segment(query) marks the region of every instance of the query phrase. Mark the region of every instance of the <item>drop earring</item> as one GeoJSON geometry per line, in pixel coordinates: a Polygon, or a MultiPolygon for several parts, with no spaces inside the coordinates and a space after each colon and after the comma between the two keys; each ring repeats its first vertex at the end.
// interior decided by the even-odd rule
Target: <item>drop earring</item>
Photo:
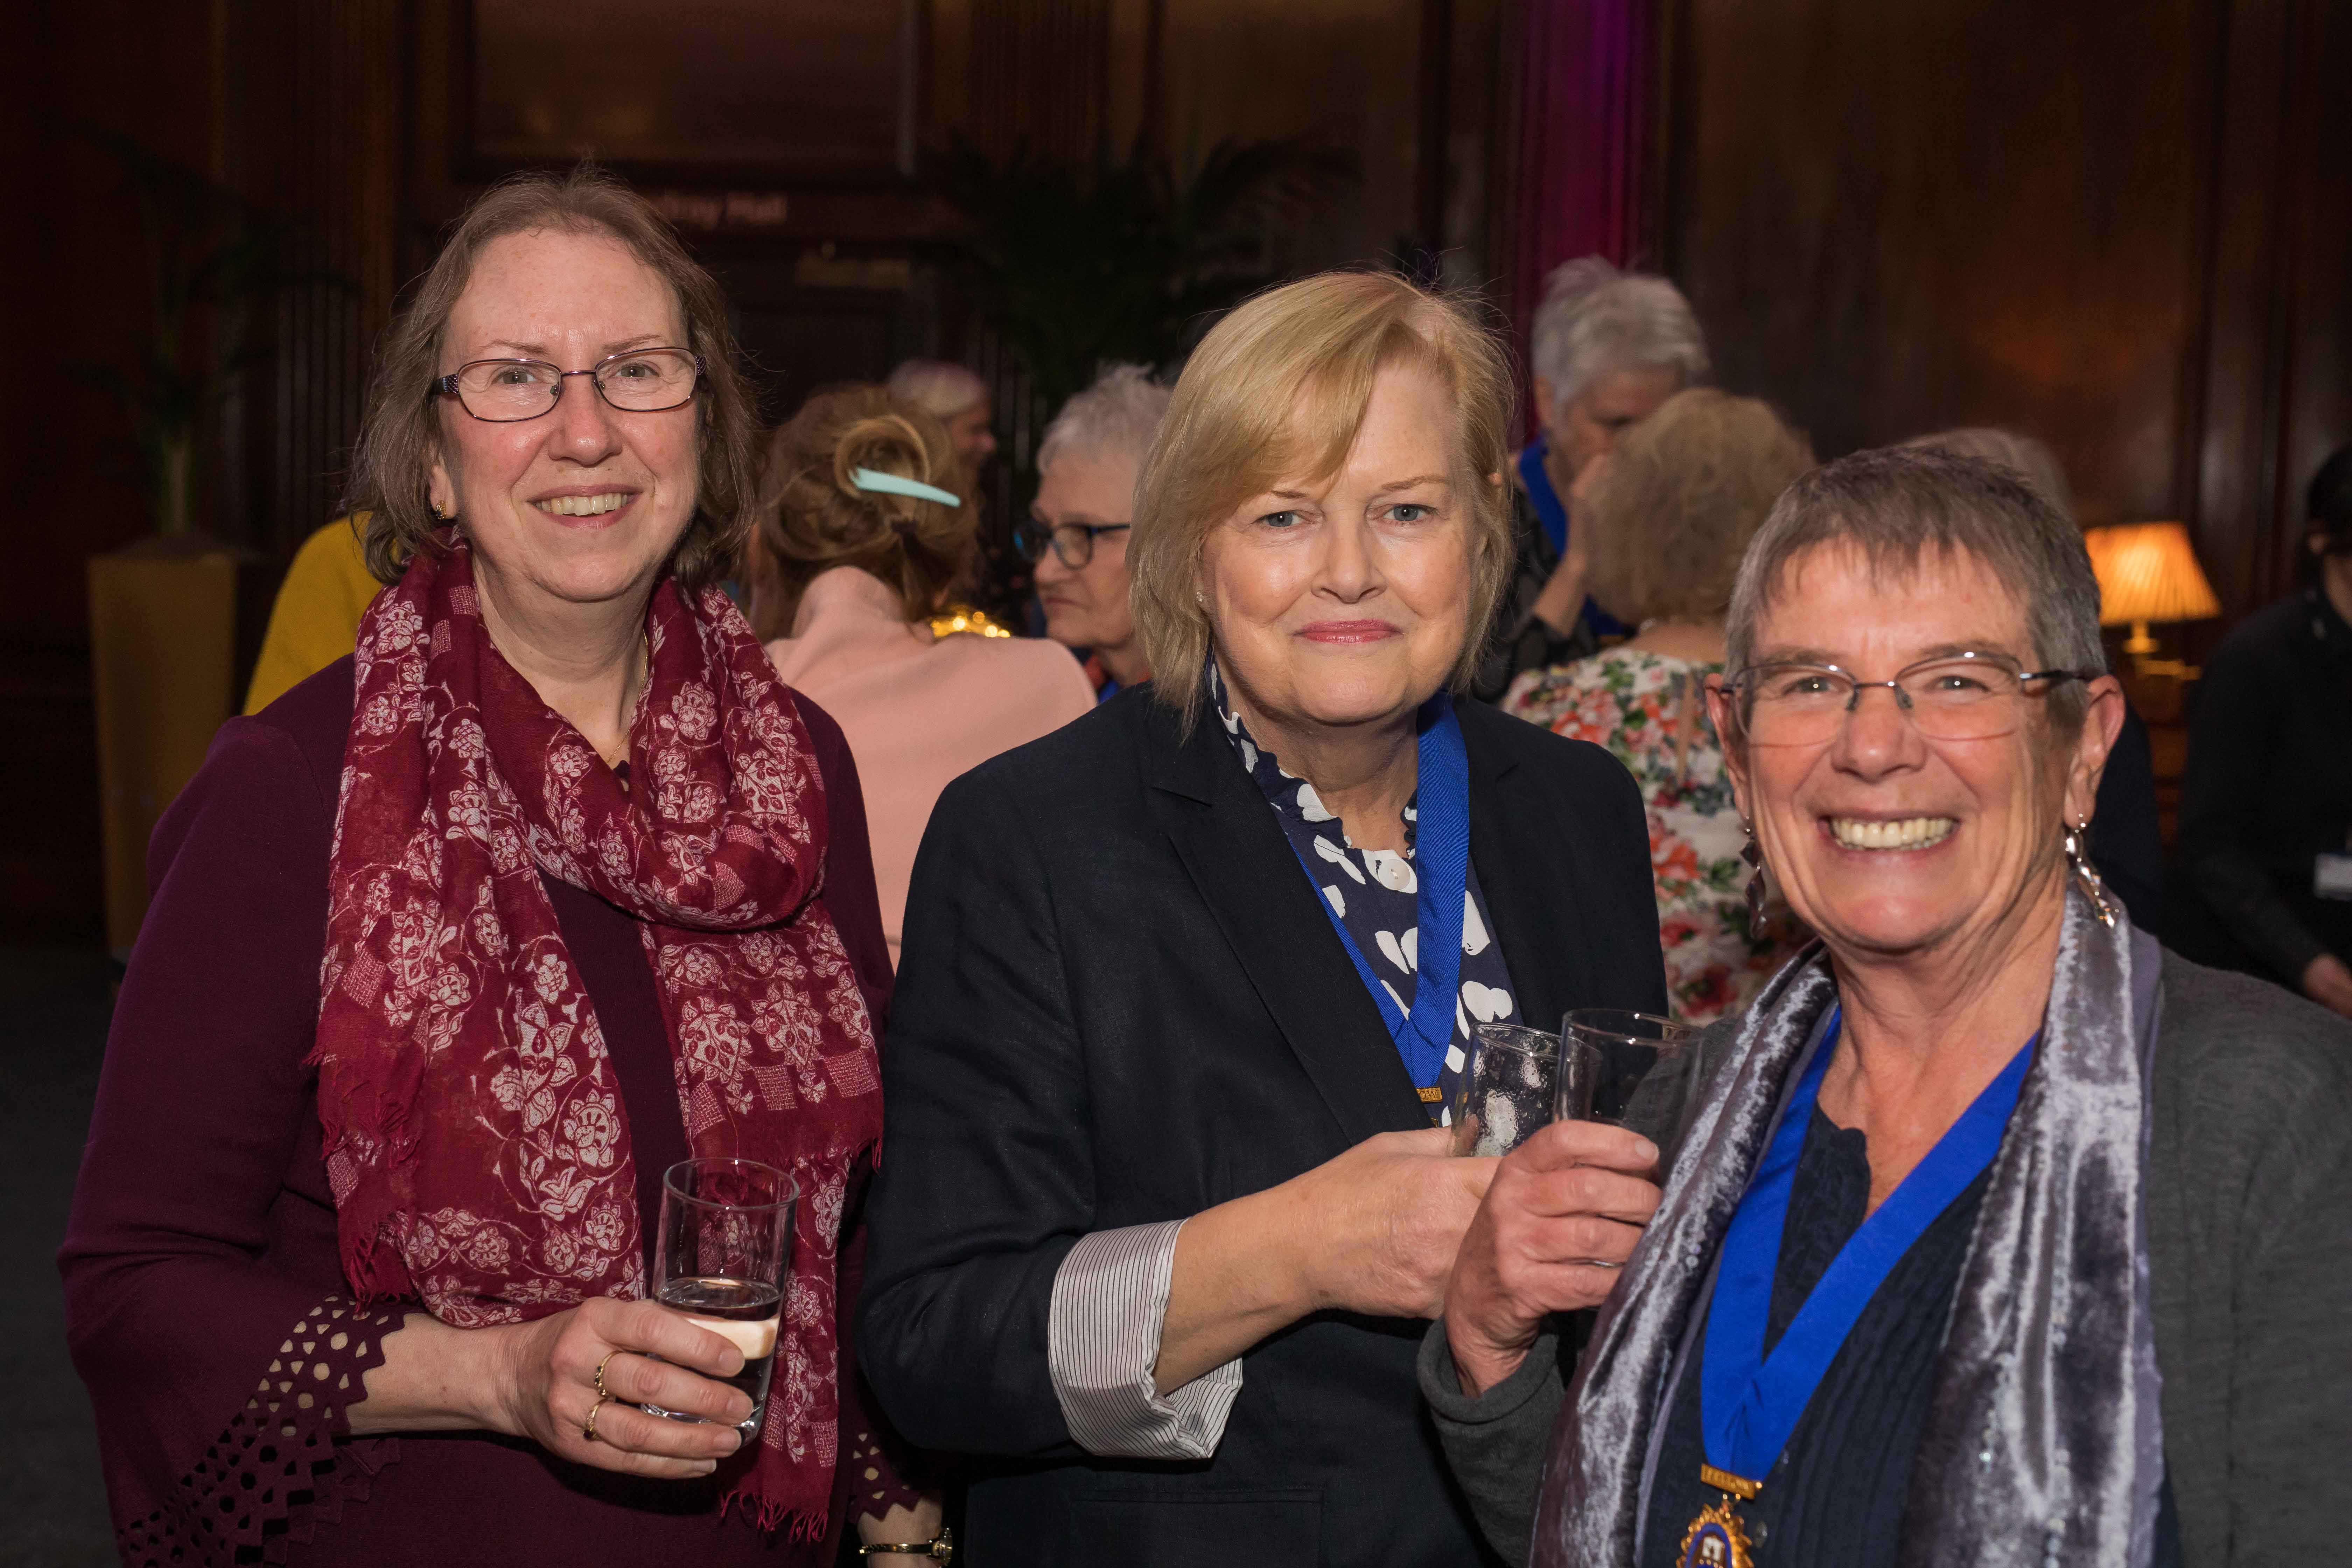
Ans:
{"type": "Polygon", "coordinates": [[[2094,914],[2105,928],[2116,927],[2119,911],[2116,903],[2107,891],[2089,857],[2086,837],[2089,823],[2086,817],[2083,823],[2067,826],[2062,844],[2074,886],[2089,904],[2094,914]]]}
{"type": "Polygon", "coordinates": [[[1746,890],[1746,897],[1751,938],[1760,931],[1765,922],[1765,912],[1769,891],[1763,858],[1751,825],[1742,820],[1744,840],[1739,858],[1750,868],[1751,873],[1746,890]]]}

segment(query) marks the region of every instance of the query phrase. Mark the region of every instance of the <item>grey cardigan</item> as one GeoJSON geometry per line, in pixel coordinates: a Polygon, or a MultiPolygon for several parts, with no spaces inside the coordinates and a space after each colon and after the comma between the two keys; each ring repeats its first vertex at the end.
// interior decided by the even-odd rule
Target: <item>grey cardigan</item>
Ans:
{"type": "MultiPolygon", "coordinates": [[[[2352,1531],[2352,1024],[2263,981],[2205,968],[2164,953],[2147,1184],[2150,1268],[2167,1467],[2189,1568],[2334,1560],[2352,1531]]],[[[1489,1540],[1515,1565],[1526,1563],[1547,1441],[1566,1394],[1558,1339],[1547,1333],[1513,1377],[1474,1400],[1462,1394],[1440,1321],[1423,1343],[1419,1377],[1448,1459],[1489,1540]]],[[[1701,1033],[1699,1085],[1727,1058],[1740,1021],[1734,1017],[1701,1033]]],[[[1703,1094],[1694,1093],[1668,1154],[1672,1159],[1703,1094]]]]}

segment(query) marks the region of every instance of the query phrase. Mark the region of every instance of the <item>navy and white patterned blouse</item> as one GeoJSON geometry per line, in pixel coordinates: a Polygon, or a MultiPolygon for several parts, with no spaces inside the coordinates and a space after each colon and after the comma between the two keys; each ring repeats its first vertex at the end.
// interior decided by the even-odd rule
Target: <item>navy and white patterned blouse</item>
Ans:
{"type": "MultiPolygon", "coordinates": [[[[1402,1015],[1412,1011],[1418,971],[1417,878],[1413,860],[1418,795],[1403,807],[1404,852],[1359,849],[1347,838],[1339,817],[1324,806],[1310,784],[1283,770],[1273,754],[1258,748],[1234,711],[1213,658],[1207,670],[1211,696],[1237,755],[1275,810],[1286,837],[1328,903],[1402,1015]]],[[[1474,863],[1468,867],[1455,1025],[1439,1079],[1440,1101],[1427,1107],[1434,1122],[1444,1125],[1466,1062],[1472,1030],[1481,1023],[1519,1023],[1510,976],[1491,928],[1474,863]]]]}

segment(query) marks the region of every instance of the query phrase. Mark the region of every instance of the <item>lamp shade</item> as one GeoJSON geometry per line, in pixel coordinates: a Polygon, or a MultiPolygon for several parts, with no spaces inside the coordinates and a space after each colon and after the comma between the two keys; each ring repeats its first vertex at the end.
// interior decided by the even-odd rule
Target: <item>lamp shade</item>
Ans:
{"type": "Polygon", "coordinates": [[[2084,540],[2102,593],[2101,624],[2109,626],[2147,622],[2174,622],[2210,618],[2221,614],[2221,606],[2199,564],[2183,522],[2154,521],[2086,530],[2084,540]]]}

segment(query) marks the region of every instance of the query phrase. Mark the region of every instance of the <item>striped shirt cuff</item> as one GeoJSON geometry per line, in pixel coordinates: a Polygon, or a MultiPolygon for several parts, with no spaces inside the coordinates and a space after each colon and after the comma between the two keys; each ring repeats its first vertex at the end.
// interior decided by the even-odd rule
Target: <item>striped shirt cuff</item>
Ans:
{"type": "Polygon", "coordinates": [[[1201,1459],[1213,1457],[1244,1373],[1238,1357],[1162,1397],[1154,1391],[1153,1373],[1165,1318],[1180,1220],[1091,1233],[1078,1241],[1056,1270],[1049,1310],[1049,1369],[1072,1440],[1094,1456],[1159,1459],[1201,1459]]]}

